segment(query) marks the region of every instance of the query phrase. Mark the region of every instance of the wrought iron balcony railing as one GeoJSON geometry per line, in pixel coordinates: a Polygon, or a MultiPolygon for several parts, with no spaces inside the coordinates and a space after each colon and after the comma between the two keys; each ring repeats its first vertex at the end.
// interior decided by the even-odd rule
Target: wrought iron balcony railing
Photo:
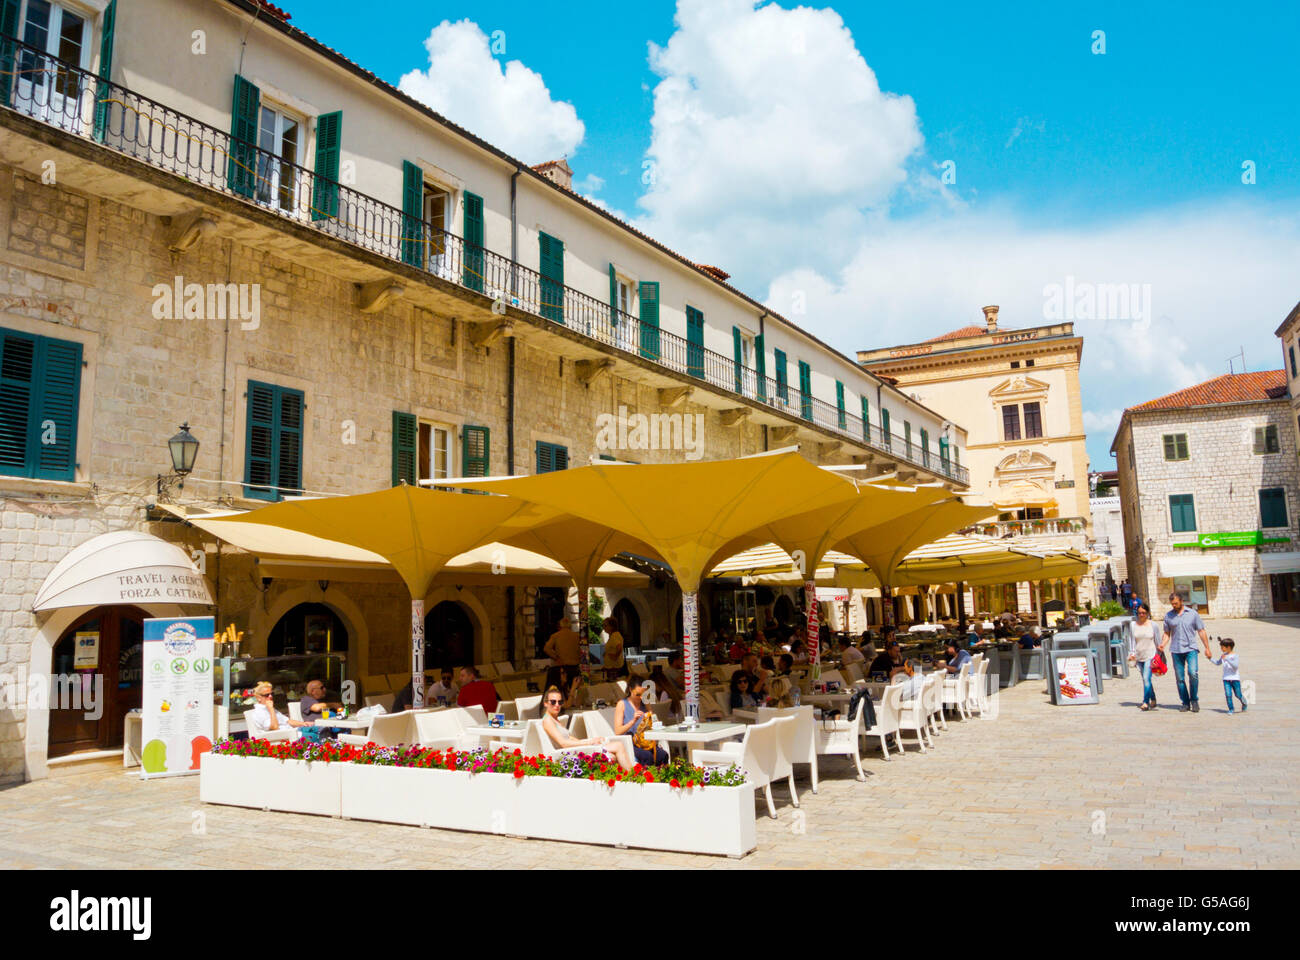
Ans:
{"type": "Polygon", "coordinates": [[[856,415],[724,356],[503,256],[289,160],[7,36],[0,39],[0,102],[13,110],[223,194],[238,197],[295,222],[566,327],[594,341],[751,400],[964,485],[969,484],[969,471],[951,458],[913,445],[856,415]]]}
{"type": "Polygon", "coordinates": [[[1027,536],[1054,536],[1080,534],[1086,532],[1086,521],[1082,518],[1048,518],[1019,520],[993,521],[977,524],[974,528],[979,534],[992,537],[1027,536]]]}

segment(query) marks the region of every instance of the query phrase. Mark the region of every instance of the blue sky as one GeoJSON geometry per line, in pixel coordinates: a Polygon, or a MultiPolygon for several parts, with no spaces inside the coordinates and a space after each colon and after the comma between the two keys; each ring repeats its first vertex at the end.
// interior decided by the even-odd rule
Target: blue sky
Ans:
{"type": "Polygon", "coordinates": [[[980,320],[980,305],[1000,302],[1005,327],[1042,323],[1045,285],[1070,276],[1079,281],[1148,286],[1154,315],[1092,318],[1075,323],[1085,338],[1084,403],[1093,468],[1109,468],[1109,443],[1121,408],[1225,371],[1240,340],[1250,370],[1281,366],[1273,330],[1300,297],[1300,96],[1294,68],[1300,4],[1283,2],[1236,7],[1193,3],[840,4],[756,14],[749,0],[607,3],[385,2],[383,17],[357,17],[355,3],[289,1],[292,22],[395,84],[412,71],[428,71],[410,90],[479,134],[535,163],[551,157],[528,151],[567,151],[582,189],[695,260],[723,265],[743,288],[782,311],[785,298],[800,291],[811,307],[801,322],[845,352],[933,335],[980,320]],[[530,70],[541,108],[490,115],[492,81],[460,89],[442,82],[449,71],[471,75],[468,30],[431,65],[424,43],[441,23],[465,20],[506,45],[498,66],[517,60],[527,71],[501,78],[502,96],[530,70]],[[783,128],[773,117],[793,115],[803,155],[780,150],[783,128]],[[729,122],[755,138],[710,139],[729,122]],[[650,189],[641,176],[649,159],[664,173],[650,189]],[[814,163],[842,148],[859,161],[814,163]],[[676,122],[682,114],[708,118],[697,130],[676,122]],[[1254,163],[1254,184],[1241,182],[1246,161],[1254,163]],[[1104,31],[1105,54],[1094,53],[1096,30],[1104,31]]]}

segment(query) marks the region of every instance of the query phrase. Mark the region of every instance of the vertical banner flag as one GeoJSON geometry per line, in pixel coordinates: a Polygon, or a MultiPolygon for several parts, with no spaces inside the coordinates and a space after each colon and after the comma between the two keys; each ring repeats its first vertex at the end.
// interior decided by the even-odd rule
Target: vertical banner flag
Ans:
{"type": "Polygon", "coordinates": [[[805,599],[807,611],[807,627],[809,663],[815,665],[820,664],[819,627],[819,604],[815,580],[807,580],[805,584],[805,599]]]}
{"type": "Polygon", "coordinates": [[[145,619],[143,625],[142,763],[142,778],[191,774],[199,772],[200,757],[211,750],[213,733],[213,664],[215,620],[211,615],[189,618],[145,619]]]}
{"type": "Polygon", "coordinates": [[[683,623],[683,646],[685,673],[685,711],[688,718],[699,719],[699,699],[700,665],[698,641],[697,596],[694,592],[682,594],[683,623]]]}
{"type": "Polygon", "coordinates": [[[421,709],[425,706],[424,695],[424,680],[425,629],[423,600],[413,600],[411,616],[412,658],[412,690],[413,694],[412,705],[413,709],[421,709]]]}

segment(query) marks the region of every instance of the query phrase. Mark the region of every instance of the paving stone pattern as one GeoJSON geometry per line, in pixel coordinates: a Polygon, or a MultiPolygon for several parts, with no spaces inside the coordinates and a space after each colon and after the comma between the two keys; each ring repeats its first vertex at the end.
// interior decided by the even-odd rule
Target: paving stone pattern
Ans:
{"type": "Polygon", "coordinates": [[[997,717],[951,722],[931,753],[868,759],[868,782],[855,782],[841,758],[825,758],[817,796],[801,781],[801,809],[792,807],[784,786],[776,790],[779,819],[771,821],[759,800],[758,850],[741,860],[578,845],[200,805],[196,777],[147,782],[105,766],[0,790],[0,866],[55,868],[245,868],[252,861],[304,868],[607,867],[613,865],[726,869],[768,867],[1297,868],[1300,809],[1300,719],[1285,698],[1290,672],[1271,665],[1293,661],[1300,634],[1300,618],[1209,622],[1211,635],[1235,636],[1245,676],[1258,682],[1258,704],[1246,714],[1227,715],[1219,668],[1202,662],[1201,713],[1180,714],[1172,672],[1156,681],[1160,710],[1139,712],[1140,679],[1109,680],[1097,706],[1051,707],[1038,681],[1028,681],[999,696],[997,717]],[[194,832],[199,814],[206,832],[194,832]]]}

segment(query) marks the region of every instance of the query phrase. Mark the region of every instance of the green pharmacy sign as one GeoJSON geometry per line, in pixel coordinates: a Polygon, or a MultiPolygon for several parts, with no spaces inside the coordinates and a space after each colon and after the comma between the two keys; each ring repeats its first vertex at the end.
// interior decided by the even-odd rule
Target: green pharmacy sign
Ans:
{"type": "Polygon", "coordinates": [[[1289,542],[1289,537],[1265,538],[1260,530],[1248,531],[1209,533],[1199,535],[1196,541],[1171,545],[1177,548],[1198,548],[1202,549],[1226,547],[1257,547],[1262,545],[1289,542]]]}

